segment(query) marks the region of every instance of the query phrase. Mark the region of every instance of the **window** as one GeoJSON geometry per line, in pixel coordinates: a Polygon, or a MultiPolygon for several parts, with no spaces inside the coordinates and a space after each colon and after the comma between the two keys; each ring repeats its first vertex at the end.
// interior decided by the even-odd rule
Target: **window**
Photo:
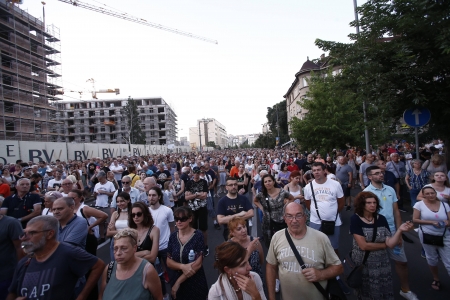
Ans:
{"type": "Polygon", "coordinates": [[[9,68],[13,67],[12,66],[12,62],[10,57],[10,53],[3,51],[2,50],[1,57],[1,66],[9,68]]]}
{"type": "Polygon", "coordinates": [[[308,86],[307,78],[305,77],[302,78],[303,84],[303,86],[306,87],[308,86]]]}
{"type": "Polygon", "coordinates": [[[33,52],[37,53],[38,51],[38,45],[34,43],[30,43],[30,50],[33,52]]]}
{"type": "Polygon", "coordinates": [[[2,75],[2,80],[3,84],[7,85],[12,86],[12,77],[7,75],[2,75]]]}

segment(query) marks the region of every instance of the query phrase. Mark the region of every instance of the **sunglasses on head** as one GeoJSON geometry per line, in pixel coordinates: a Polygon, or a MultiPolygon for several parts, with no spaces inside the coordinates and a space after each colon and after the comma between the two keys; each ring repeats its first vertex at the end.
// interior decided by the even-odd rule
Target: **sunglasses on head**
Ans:
{"type": "Polygon", "coordinates": [[[139,217],[140,217],[144,214],[141,212],[136,212],[138,213],[133,213],[131,214],[132,218],[139,217]]]}
{"type": "Polygon", "coordinates": [[[189,218],[185,216],[183,217],[174,217],[175,222],[179,222],[178,221],[182,222],[186,222],[189,218]]]}

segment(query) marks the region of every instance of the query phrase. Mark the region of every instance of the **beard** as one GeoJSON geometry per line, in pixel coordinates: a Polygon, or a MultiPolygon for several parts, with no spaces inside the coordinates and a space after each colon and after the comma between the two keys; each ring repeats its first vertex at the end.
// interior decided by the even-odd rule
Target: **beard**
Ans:
{"type": "Polygon", "coordinates": [[[36,243],[28,242],[22,242],[21,245],[23,250],[26,254],[30,254],[42,249],[43,249],[46,243],[46,235],[43,235],[41,239],[36,243]]]}

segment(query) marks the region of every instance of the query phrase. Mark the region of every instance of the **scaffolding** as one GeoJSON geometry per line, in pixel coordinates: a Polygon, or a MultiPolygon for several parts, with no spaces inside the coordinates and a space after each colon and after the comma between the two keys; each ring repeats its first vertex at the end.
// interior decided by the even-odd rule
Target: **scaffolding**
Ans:
{"type": "Polygon", "coordinates": [[[58,119],[56,101],[61,100],[58,96],[62,88],[61,83],[61,53],[59,29],[53,25],[45,26],[44,22],[25,11],[3,0],[0,0],[0,55],[1,59],[0,74],[0,140],[64,142],[62,123],[58,119]]]}

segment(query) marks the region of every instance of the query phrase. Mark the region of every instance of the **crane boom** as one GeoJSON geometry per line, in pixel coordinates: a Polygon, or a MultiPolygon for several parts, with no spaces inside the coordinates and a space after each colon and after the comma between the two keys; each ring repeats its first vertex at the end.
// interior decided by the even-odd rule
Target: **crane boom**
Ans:
{"type": "Polygon", "coordinates": [[[118,18],[136,23],[147,26],[163,30],[173,33],[193,38],[207,42],[218,44],[219,41],[200,36],[187,32],[172,28],[164,26],[160,24],[152,23],[140,18],[135,17],[127,14],[117,12],[99,7],[86,3],[76,0],[57,0],[64,3],[71,4],[75,6],[87,9],[104,14],[118,18]]]}

